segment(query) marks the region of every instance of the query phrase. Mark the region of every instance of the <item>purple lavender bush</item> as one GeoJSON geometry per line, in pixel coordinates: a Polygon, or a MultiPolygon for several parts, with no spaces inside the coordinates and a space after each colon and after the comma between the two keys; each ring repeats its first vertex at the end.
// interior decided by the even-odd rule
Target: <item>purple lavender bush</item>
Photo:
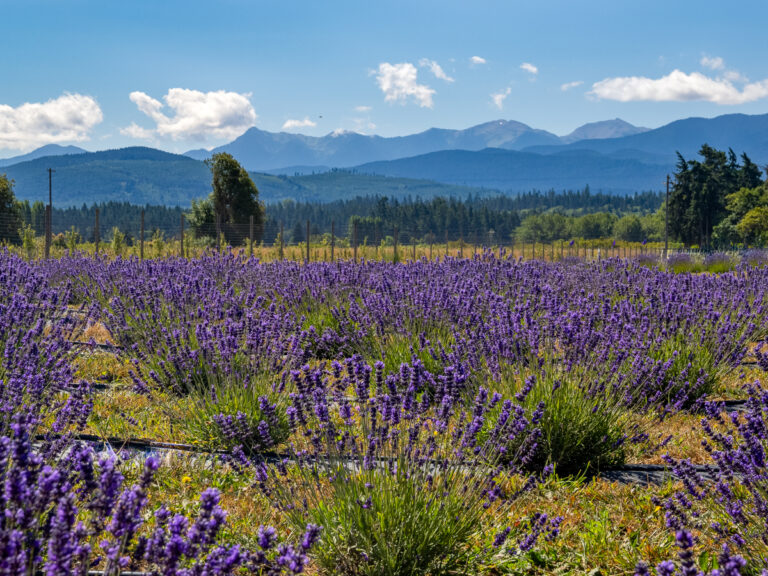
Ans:
{"type": "MultiPolygon", "coordinates": [[[[723,554],[720,559],[717,574],[768,574],[768,455],[768,394],[756,383],[750,386],[746,412],[726,414],[722,403],[710,402],[705,404],[705,415],[700,424],[705,435],[704,446],[711,456],[712,464],[708,473],[704,474],[686,461],[668,460],[674,473],[683,484],[684,489],[663,502],[668,527],[677,531],[687,532],[687,526],[692,526],[722,546],[723,554]],[[732,551],[740,556],[731,556],[732,551]]],[[[686,544],[686,549],[693,549],[692,545],[686,544]]]]}
{"type": "Polygon", "coordinates": [[[289,461],[256,464],[256,479],[264,493],[296,529],[310,523],[324,526],[313,556],[321,573],[373,575],[471,573],[495,555],[521,554],[533,548],[538,537],[555,538],[560,520],[544,516],[531,523],[531,532],[514,539],[507,528],[489,535],[481,520],[511,512],[517,496],[536,485],[538,477],[521,474],[536,448],[543,405],[529,418],[522,407],[480,388],[471,405],[464,407],[447,379],[434,395],[426,385],[431,376],[414,366],[404,365],[394,374],[385,374],[383,362],[371,367],[358,357],[334,364],[325,371],[308,368],[294,375],[298,382],[289,416],[303,438],[300,446],[292,447],[289,461]],[[514,440],[520,439],[514,454],[505,454],[514,440]],[[518,472],[517,481],[504,481],[518,472]]]}
{"type": "Polygon", "coordinates": [[[153,458],[147,459],[138,483],[127,487],[115,459],[102,457],[98,462],[91,448],[74,443],[53,462],[49,463],[33,445],[30,433],[35,427],[34,419],[19,413],[13,419],[10,436],[0,437],[0,483],[3,487],[2,496],[3,520],[0,524],[0,575],[82,576],[92,569],[108,575],[139,569],[155,574],[170,575],[204,574],[219,575],[236,574],[241,567],[272,574],[301,573],[307,562],[306,549],[277,544],[275,536],[259,540],[259,548],[253,550],[220,544],[219,534],[226,521],[226,514],[219,505],[219,494],[210,488],[201,494],[199,510],[195,517],[173,514],[163,506],[154,511],[153,518],[145,527],[149,489],[158,464],[153,458]]]}

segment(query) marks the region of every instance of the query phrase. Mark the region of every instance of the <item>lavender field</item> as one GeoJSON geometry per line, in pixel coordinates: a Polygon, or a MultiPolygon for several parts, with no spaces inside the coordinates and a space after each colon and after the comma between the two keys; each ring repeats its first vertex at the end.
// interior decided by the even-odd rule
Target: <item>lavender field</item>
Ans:
{"type": "Polygon", "coordinates": [[[520,261],[499,252],[405,262],[265,263],[233,253],[142,261],[78,256],[31,262],[6,252],[0,253],[0,469],[4,515],[0,531],[0,574],[296,574],[400,575],[407,574],[759,574],[768,569],[768,393],[768,268],[757,254],[721,273],[692,272],[674,260],[667,269],[639,259],[520,261]],[[658,484],[614,481],[627,466],[662,465],[667,478],[658,484]]]}

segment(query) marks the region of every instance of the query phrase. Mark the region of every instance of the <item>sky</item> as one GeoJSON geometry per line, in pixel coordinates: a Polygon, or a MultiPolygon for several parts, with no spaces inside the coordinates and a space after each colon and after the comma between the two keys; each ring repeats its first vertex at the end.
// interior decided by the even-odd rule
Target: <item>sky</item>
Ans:
{"type": "Polygon", "coordinates": [[[654,128],[680,118],[738,113],[761,114],[768,112],[767,38],[768,2],[755,0],[727,3],[704,0],[625,1],[581,0],[442,0],[438,1],[198,0],[0,0],[0,157],[10,157],[50,143],[77,145],[90,150],[146,145],[174,152],[218,146],[234,139],[251,127],[321,136],[341,129],[390,137],[415,133],[433,127],[459,129],[497,119],[515,120],[563,136],[584,123],[619,117],[635,125],[654,128]]]}

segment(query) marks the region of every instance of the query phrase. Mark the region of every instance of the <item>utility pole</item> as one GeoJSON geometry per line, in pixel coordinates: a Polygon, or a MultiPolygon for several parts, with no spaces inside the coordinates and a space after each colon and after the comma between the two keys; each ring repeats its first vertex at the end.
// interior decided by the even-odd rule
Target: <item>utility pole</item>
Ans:
{"type": "Polygon", "coordinates": [[[664,249],[664,259],[666,260],[668,256],[668,230],[669,212],[668,214],[669,206],[669,199],[670,177],[667,173],[666,182],[666,191],[665,214],[665,226],[664,249]]]}
{"type": "Polygon", "coordinates": [[[56,171],[48,167],[49,179],[49,206],[52,206],[52,173],[56,171]]]}

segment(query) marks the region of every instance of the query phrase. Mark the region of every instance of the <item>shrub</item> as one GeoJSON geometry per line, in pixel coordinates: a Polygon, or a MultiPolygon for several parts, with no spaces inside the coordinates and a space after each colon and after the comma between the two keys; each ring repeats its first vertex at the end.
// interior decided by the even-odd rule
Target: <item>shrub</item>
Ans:
{"type": "Polygon", "coordinates": [[[530,415],[541,403],[545,406],[540,424],[541,434],[536,451],[528,463],[528,469],[541,470],[552,464],[559,475],[566,475],[587,472],[594,473],[603,468],[623,464],[625,457],[625,443],[629,440],[639,441],[645,438],[639,431],[638,419],[631,415],[620,379],[612,380],[593,368],[583,365],[566,366],[550,357],[525,369],[506,368],[500,382],[491,385],[507,396],[517,395],[525,399],[523,405],[530,415]]]}
{"type": "Polygon", "coordinates": [[[667,263],[668,267],[673,273],[677,274],[698,272],[702,271],[702,267],[692,255],[681,253],[673,253],[668,255],[667,263]]]}
{"type": "MultiPolygon", "coordinates": [[[[418,371],[381,375],[383,381],[376,396],[371,396],[370,367],[356,359],[346,362],[346,373],[338,366],[328,373],[308,369],[302,374],[289,416],[307,440],[308,450],[294,452],[295,466],[261,464],[257,469],[257,481],[266,495],[285,513],[292,527],[323,522],[323,532],[314,556],[323,574],[376,575],[473,573],[473,568],[483,554],[493,554],[502,546],[510,530],[502,530],[490,550],[473,550],[472,543],[483,540],[481,518],[499,513],[502,518],[521,491],[536,484],[532,476],[516,491],[501,481],[501,471],[519,471],[535,449],[540,408],[529,420],[521,407],[480,390],[471,408],[463,409],[446,389],[434,395],[426,393],[426,375],[418,371]],[[506,459],[506,467],[499,463],[509,437],[522,439],[517,452],[506,459]],[[348,386],[355,392],[351,401],[344,395],[348,386]],[[408,382],[400,382],[400,373],[409,374],[408,382]]],[[[517,548],[530,549],[540,534],[556,535],[559,519],[545,520],[528,539],[522,538],[517,548]]]]}
{"type": "Polygon", "coordinates": [[[81,575],[96,567],[104,575],[118,575],[125,570],[148,569],[163,575],[202,574],[228,575],[237,573],[241,567],[256,573],[282,574],[302,572],[307,560],[305,553],[312,544],[317,528],[313,527],[300,548],[283,545],[277,548],[275,534],[271,529],[261,530],[267,537],[259,539],[260,549],[250,550],[219,544],[219,534],[226,521],[226,514],[219,505],[219,494],[214,488],[202,492],[198,514],[192,518],[172,513],[163,506],[149,514],[147,493],[158,464],[153,458],[147,458],[137,484],[124,486],[124,479],[114,459],[104,458],[96,462],[94,452],[88,447],[71,444],[54,459],[48,461],[40,455],[51,452],[44,445],[42,450],[33,448],[30,431],[34,429],[34,419],[23,413],[15,415],[11,435],[0,437],[0,481],[6,488],[3,503],[5,517],[0,529],[3,554],[0,560],[0,573],[31,576],[42,573],[63,576],[81,575]],[[151,516],[153,520],[144,528],[145,518],[151,516]]]}
{"type": "Polygon", "coordinates": [[[719,274],[729,272],[734,270],[736,263],[729,254],[721,252],[715,252],[707,255],[704,259],[702,264],[705,271],[712,273],[719,274]]]}
{"type": "Polygon", "coordinates": [[[262,378],[253,379],[248,385],[236,379],[224,378],[214,383],[210,389],[198,388],[192,391],[180,410],[172,410],[176,426],[185,430],[202,445],[212,448],[230,450],[238,447],[249,454],[273,449],[289,437],[289,428],[286,413],[288,398],[283,387],[274,389],[262,378]]]}

